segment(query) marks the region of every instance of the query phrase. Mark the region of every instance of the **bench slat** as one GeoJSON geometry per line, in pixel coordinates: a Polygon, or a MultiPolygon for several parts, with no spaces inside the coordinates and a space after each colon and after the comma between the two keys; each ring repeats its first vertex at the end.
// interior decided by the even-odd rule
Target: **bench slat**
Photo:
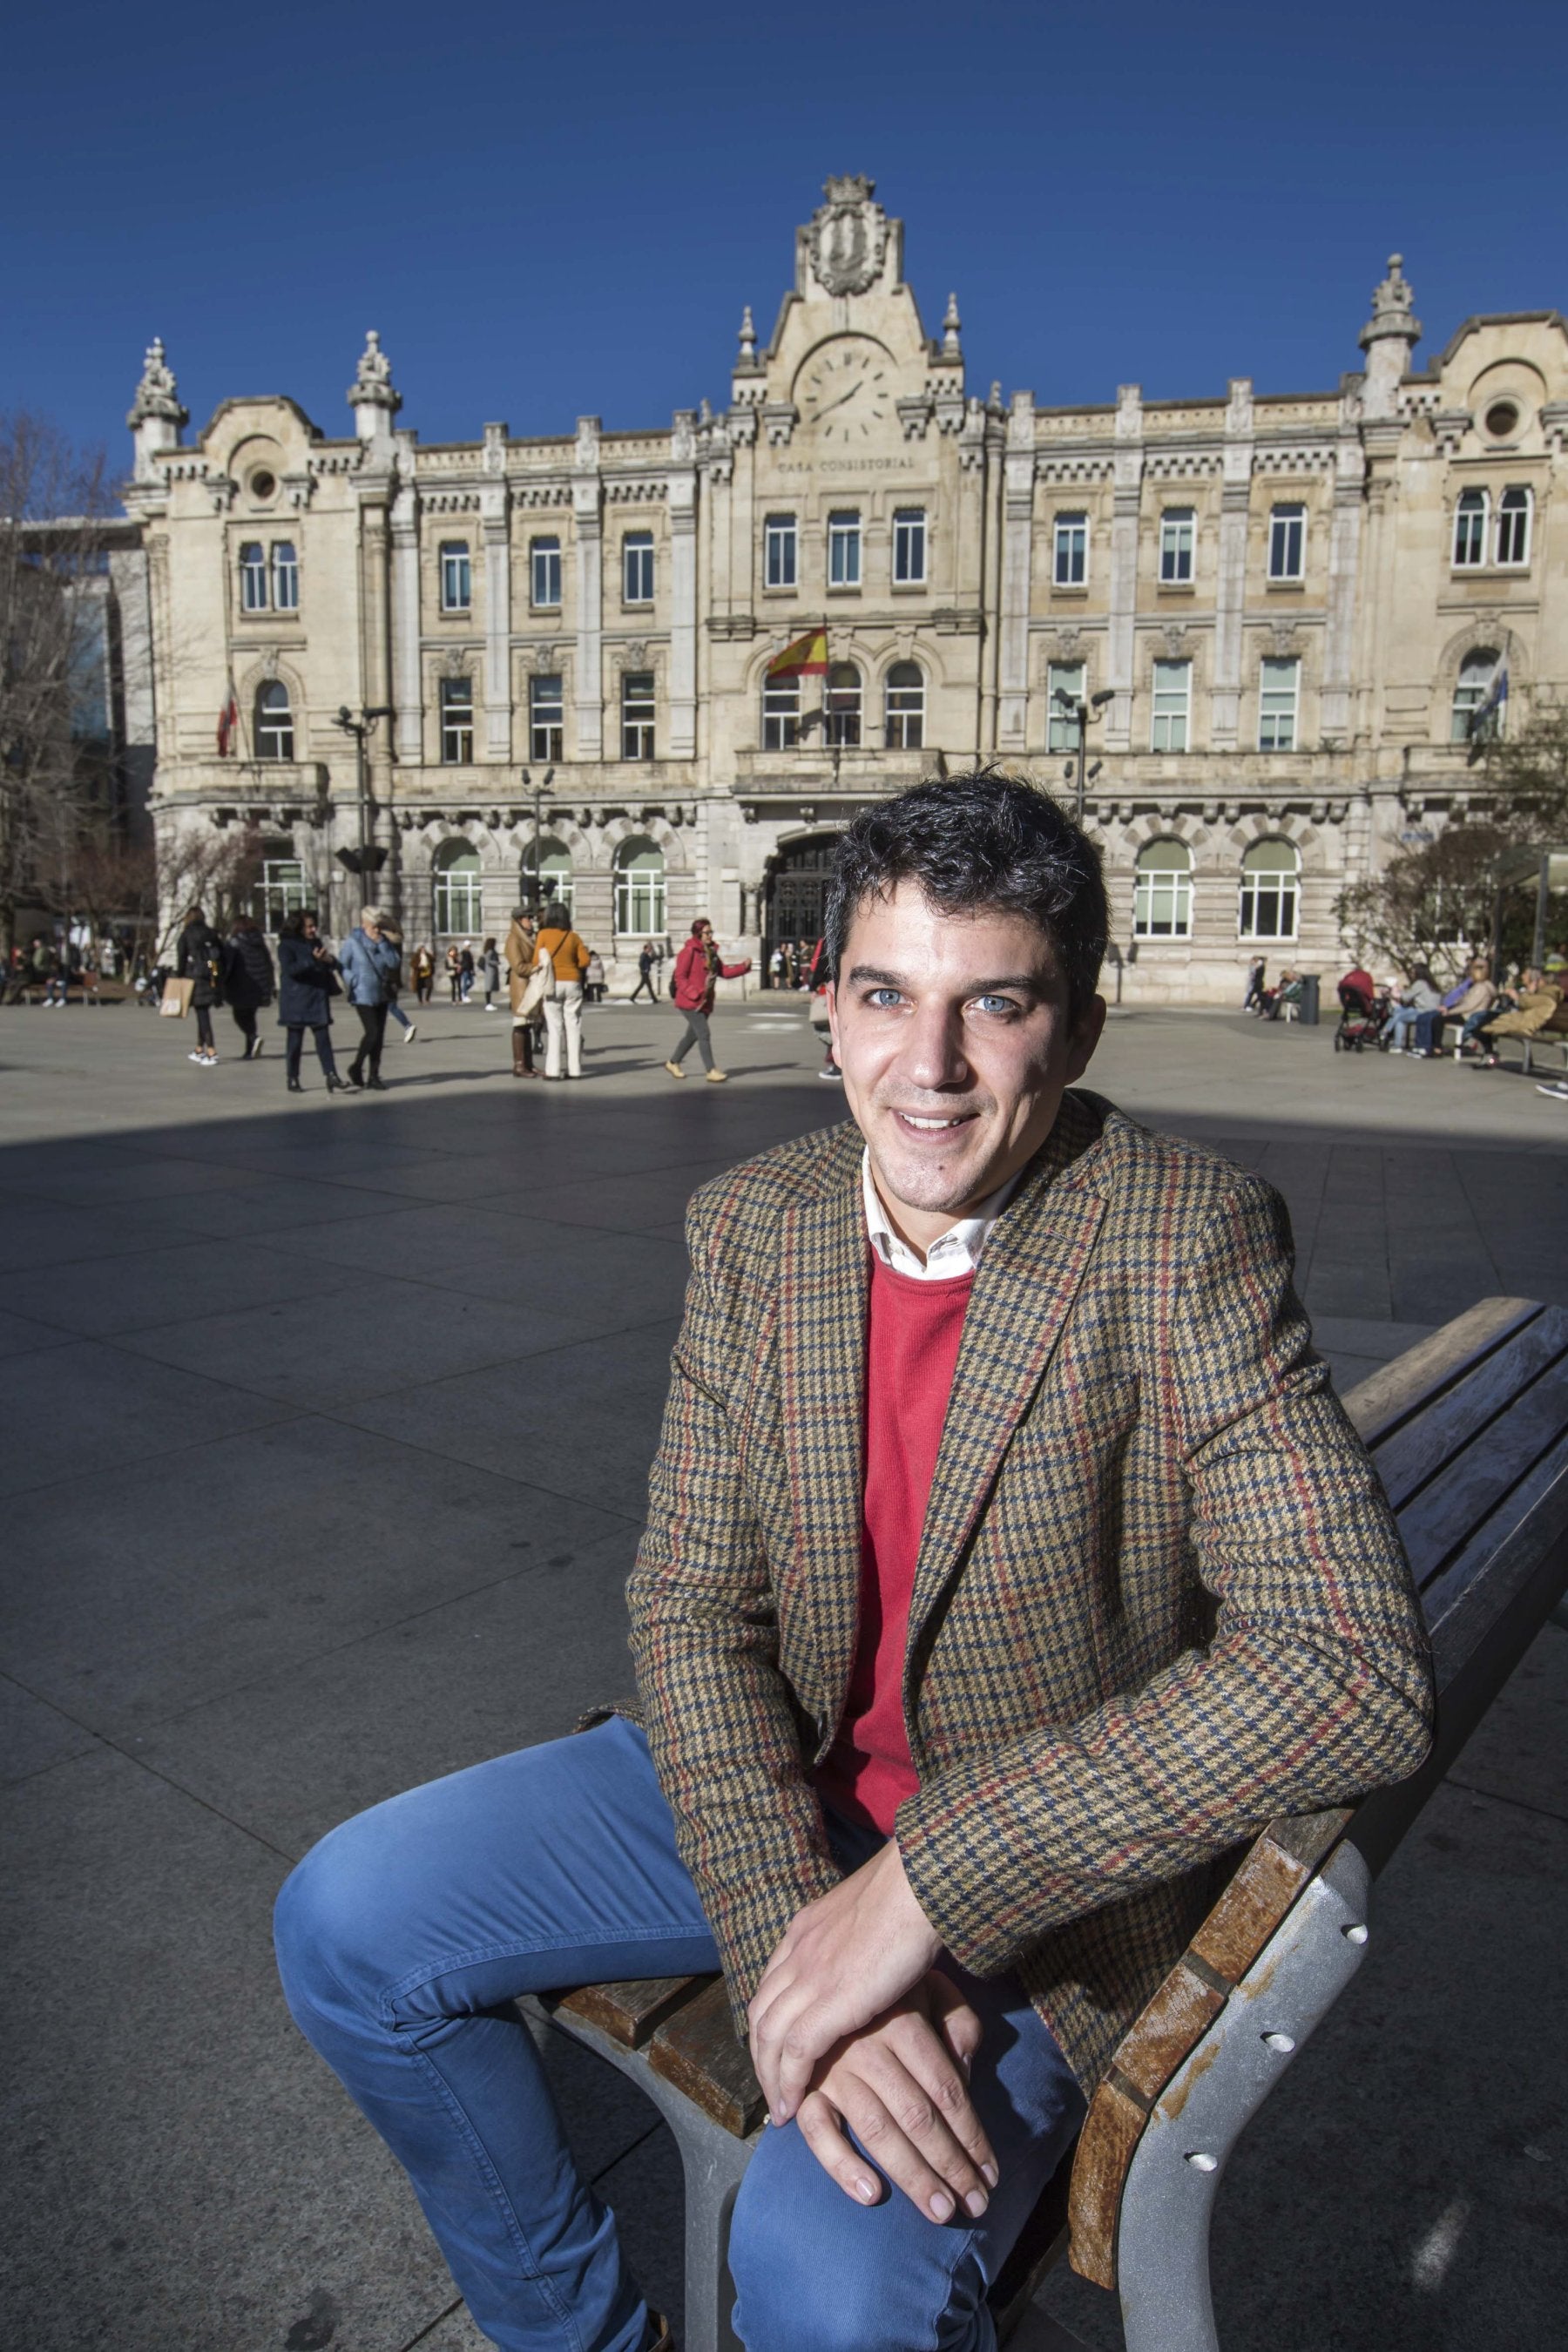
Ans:
{"type": "Polygon", "coordinates": [[[722,1979],[716,1978],[657,2031],[648,2046],[648,2061],[654,2072],[686,2094],[710,2119],[738,2137],[746,2137],[763,2120],[765,2106],[746,2048],[736,2036],[728,1993],[722,1979]]]}
{"type": "Polygon", "coordinates": [[[1346,1412],[1366,1444],[1374,1451],[1405,1421],[1498,1347],[1506,1338],[1543,1312],[1539,1302],[1519,1298],[1486,1298],[1360,1382],[1344,1399],[1346,1412]]]}
{"type": "Polygon", "coordinates": [[[1568,1315],[1550,1309],[1512,1335],[1419,1415],[1405,1423],[1376,1451],[1376,1465],[1394,1508],[1400,1511],[1431,1478],[1503,1413],[1524,1389],[1568,1349],[1568,1315]]]}
{"type": "Polygon", "coordinates": [[[555,2006],[578,2016],[626,2048],[639,2050],[661,2025],[715,1980],[710,1975],[617,1981],[579,1987],[563,1997],[555,2006]]]}
{"type": "Polygon", "coordinates": [[[1568,1423],[1568,1362],[1559,1362],[1518,1400],[1479,1444],[1470,1446],[1424,1488],[1415,1501],[1398,1517],[1418,1589],[1423,1591],[1474,1539],[1475,1533],[1552,1446],[1568,1423]]]}

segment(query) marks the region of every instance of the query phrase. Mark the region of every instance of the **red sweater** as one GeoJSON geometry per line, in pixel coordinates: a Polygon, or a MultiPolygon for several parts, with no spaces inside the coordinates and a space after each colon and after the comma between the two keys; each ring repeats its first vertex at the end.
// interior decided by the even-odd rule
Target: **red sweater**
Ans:
{"type": "Polygon", "coordinates": [[[862,1559],[857,1647],[846,1706],[833,1748],[816,1777],[820,1792],[846,1817],[891,1834],[897,1808],[919,1785],[910,1754],[902,1710],[902,1678],[910,1605],[920,1545],[973,1275],[936,1281],[919,1280],[892,1271],[872,1252],[867,1367],[862,1559]]]}

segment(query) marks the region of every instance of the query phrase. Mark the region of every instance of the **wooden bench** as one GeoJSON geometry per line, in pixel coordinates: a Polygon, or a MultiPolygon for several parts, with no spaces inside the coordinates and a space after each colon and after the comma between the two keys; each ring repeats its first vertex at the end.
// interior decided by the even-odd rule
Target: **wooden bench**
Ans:
{"type": "MultiPolygon", "coordinates": [[[[1013,2332],[1049,2266],[1068,2250],[1078,2272],[1120,2294],[1128,2352],[1218,2352],[1207,2276],[1210,2217],[1230,2151],[1286,2068],[1353,1976],[1368,1948],[1372,1885],[1568,1584],[1568,1311],[1519,1299],[1485,1300],[1363,1381],[1345,1402],[1383,1475],[1410,1553],[1434,1646],[1438,1696],[1436,1744],[1420,1773],[1352,1807],[1271,1822],[1246,1851],[1191,1946],[1124,2040],[1091,2101],[1081,2135],[1040,2202],[991,2296],[1000,2339],[1013,2332]]],[[[761,2126],[762,2098],[716,1977],[584,1987],[527,2007],[619,2068],[653,2099],[672,2126],[686,2176],[684,2352],[737,2352],[725,2256],[731,2210],[761,2126]]],[[[1049,2339],[1063,2348],[1078,2341],[1057,2328],[1049,2339]]]]}
{"type": "MultiPolygon", "coordinates": [[[[138,992],[132,982],[100,978],[90,982],[74,979],[67,986],[67,1003],[75,1002],[88,1006],[135,1001],[138,992]]],[[[3,1002],[7,1004],[42,1005],[46,1001],[46,982],[32,976],[19,979],[12,975],[5,987],[3,1002]]]]}

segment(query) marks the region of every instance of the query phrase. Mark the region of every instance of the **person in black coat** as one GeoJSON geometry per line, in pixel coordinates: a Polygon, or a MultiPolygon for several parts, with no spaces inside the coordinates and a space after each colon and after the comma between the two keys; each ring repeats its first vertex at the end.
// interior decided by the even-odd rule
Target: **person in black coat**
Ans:
{"type": "Polygon", "coordinates": [[[279,937],[279,1021],[287,1030],[287,1066],[289,1091],[302,1091],[300,1073],[304,1034],[310,1029],[329,1091],[351,1091],[347,1081],[337,1074],[331,1036],[331,998],[341,992],[336,977],[337,961],[319,938],[314,910],[307,910],[287,916],[279,937]]]}
{"type": "Polygon", "coordinates": [[[191,908],[177,940],[176,976],[194,982],[191,1008],[195,1016],[198,1044],[187,1057],[201,1066],[213,1066],[218,1063],[211,1015],[213,1007],[222,1002],[221,978],[225,950],[219,935],[206,922],[201,907],[191,908]]]}
{"type": "Polygon", "coordinates": [[[275,994],[276,976],[272,957],[258,922],[250,916],[242,916],[235,922],[225,953],[225,993],[234,1020],[245,1041],[244,1060],[259,1056],[263,1044],[257,1033],[257,1012],[271,1003],[275,994]]]}

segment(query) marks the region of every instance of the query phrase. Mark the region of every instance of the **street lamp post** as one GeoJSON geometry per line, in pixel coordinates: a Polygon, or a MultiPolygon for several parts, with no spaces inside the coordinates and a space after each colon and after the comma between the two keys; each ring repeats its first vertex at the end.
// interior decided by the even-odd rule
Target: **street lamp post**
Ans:
{"type": "MultiPolygon", "coordinates": [[[[1076,770],[1076,819],[1079,825],[1083,824],[1085,812],[1087,732],[1088,724],[1114,698],[1114,689],[1100,689],[1086,701],[1058,688],[1053,690],[1052,701],[1065,713],[1072,715],[1077,720],[1078,737],[1074,766],[1076,770]]],[[[1100,765],[1097,763],[1095,772],[1099,773],[1100,765]]]]}
{"type": "Polygon", "coordinates": [[[372,824],[368,780],[367,741],[377,720],[393,716],[392,706],[363,707],[356,720],[348,706],[341,706],[335,722],[338,727],[354,739],[356,757],[356,793],[358,807],[358,848],[352,861],[339,854],[343,863],[351,863],[363,883],[373,870],[378,870],[385,852],[374,852],[371,838],[372,824]]]}

